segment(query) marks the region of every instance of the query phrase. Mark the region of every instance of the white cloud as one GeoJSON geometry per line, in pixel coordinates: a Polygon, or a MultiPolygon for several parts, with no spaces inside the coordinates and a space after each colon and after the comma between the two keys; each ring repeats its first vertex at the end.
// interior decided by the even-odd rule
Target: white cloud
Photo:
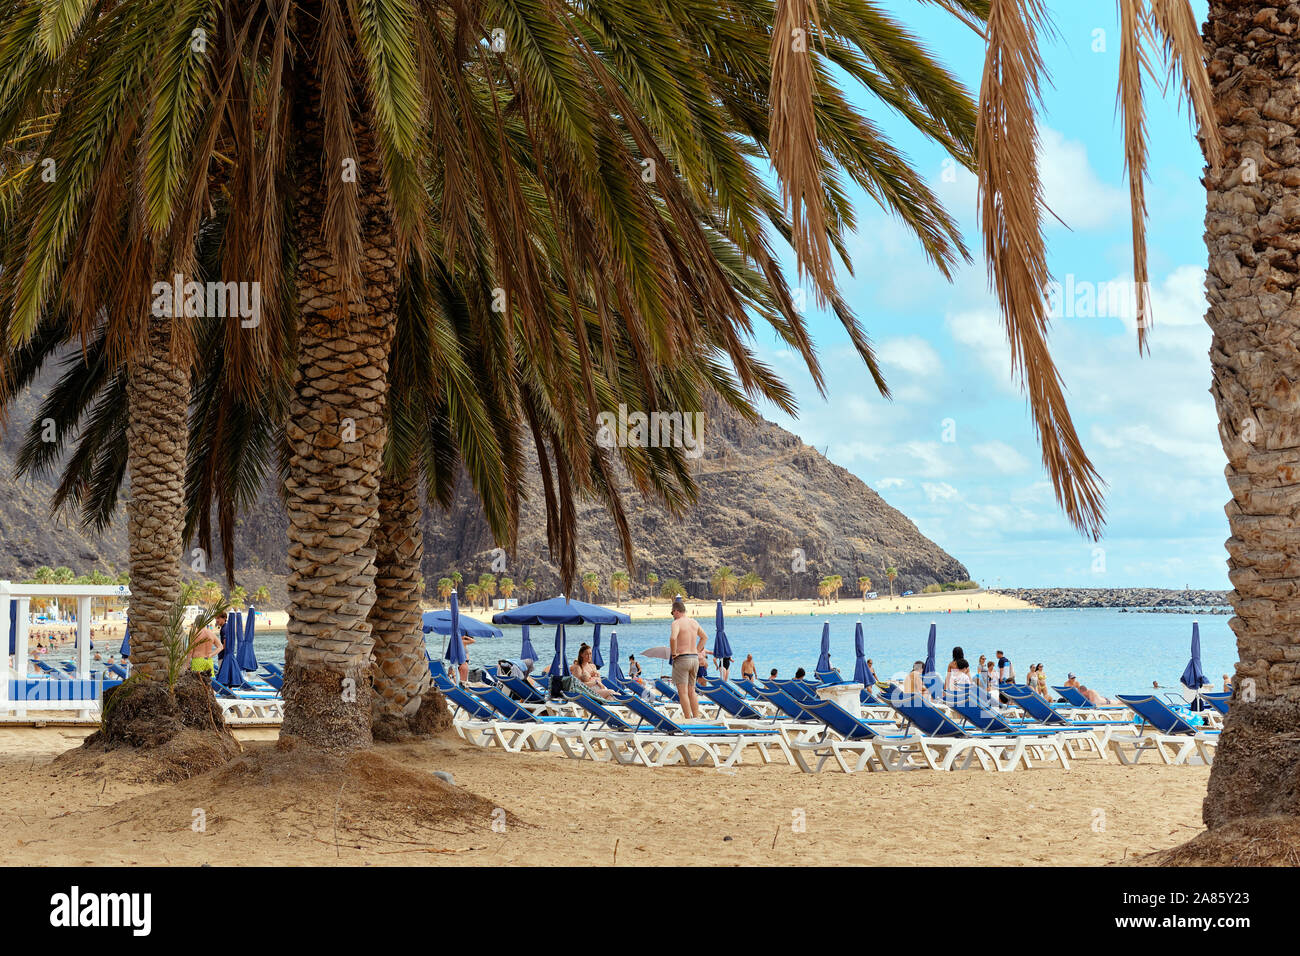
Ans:
{"type": "Polygon", "coordinates": [[[909,485],[906,479],[895,477],[889,477],[878,480],[874,485],[876,491],[881,491],[890,490],[896,488],[904,488],[909,485]]]}
{"type": "Polygon", "coordinates": [[[981,308],[948,315],[945,319],[945,324],[953,338],[966,354],[983,367],[1000,387],[1013,394],[1019,394],[1012,376],[1008,340],[999,315],[995,310],[981,308]]]}
{"type": "Polygon", "coordinates": [[[884,340],[876,349],[876,354],[888,377],[891,370],[895,369],[914,376],[928,376],[936,374],[942,370],[942,362],[937,352],[925,339],[913,336],[884,340]]]}
{"type": "Polygon", "coordinates": [[[922,483],[922,490],[929,502],[933,503],[955,501],[960,500],[961,496],[957,489],[950,484],[944,482],[930,483],[922,483]]]}
{"type": "Polygon", "coordinates": [[[1029,462],[1016,449],[1004,442],[995,440],[974,445],[970,448],[976,456],[989,462],[999,473],[1008,475],[1026,471],[1029,467],[1029,462]]]}
{"type": "MultiPolygon", "coordinates": [[[[1082,142],[1066,139],[1058,130],[1042,126],[1040,136],[1039,167],[1046,203],[1051,211],[1072,230],[1098,229],[1112,225],[1118,216],[1128,216],[1128,198],[1125,192],[1100,180],[1091,166],[1086,148],[1082,142]]],[[[1061,227],[1050,214],[1045,220],[1049,227],[1061,227]]]]}

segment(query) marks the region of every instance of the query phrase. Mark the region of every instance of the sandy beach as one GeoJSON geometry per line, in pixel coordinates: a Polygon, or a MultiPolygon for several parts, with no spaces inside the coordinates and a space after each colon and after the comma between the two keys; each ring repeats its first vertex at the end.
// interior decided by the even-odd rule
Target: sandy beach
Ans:
{"type": "MultiPolygon", "coordinates": [[[[162,785],[123,779],[120,765],[101,771],[92,762],[63,767],[53,758],[79,745],[90,729],[0,729],[0,862],[7,865],[236,864],[281,865],[458,865],[671,864],[716,865],[872,864],[1111,865],[1183,843],[1203,830],[1200,815],[1209,770],[1205,767],[1121,766],[1112,760],[1079,759],[1070,770],[1038,769],[1001,774],[978,771],[806,775],[783,765],[747,765],[728,770],[677,768],[658,770],[591,763],[549,754],[510,754],[478,750],[454,738],[376,747],[367,772],[342,778],[304,773],[283,781],[235,769],[214,771],[180,783],[162,785]],[[433,770],[449,771],[458,786],[445,790],[445,814],[436,819],[402,789],[429,779],[433,770]]],[[[275,729],[236,731],[246,753],[255,758],[273,748],[275,729]]]]}
{"type": "MultiPolygon", "coordinates": [[[[936,594],[916,594],[906,597],[884,597],[864,602],[860,596],[843,595],[839,601],[826,604],[813,599],[791,600],[761,599],[752,603],[742,597],[728,600],[724,606],[727,617],[790,616],[821,616],[845,614],[907,613],[924,612],[934,614],[1031,609],[1035,606],[1012,596],[982,591],[955,591],[936,594]]],[[[667,620],[669,616],[669,601],[665,599],[627,602],[617,605],[606,596],[597,595],[596,602],[629,614],[632,620],[667,620]]],[[[697,616],[714,614],[715,601],[688,600],[687,612],[697,616]]],[[[462,603],[460,612],[488,622],[495,610],[467,609],[462,603]]],[[[435,610],[446,606],[426,603],[426,609],[435,610]]]]}

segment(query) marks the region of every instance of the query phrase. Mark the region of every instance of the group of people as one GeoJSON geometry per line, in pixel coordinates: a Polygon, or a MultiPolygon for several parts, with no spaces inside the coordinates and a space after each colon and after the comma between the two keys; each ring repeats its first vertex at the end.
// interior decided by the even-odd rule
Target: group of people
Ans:
{"type": "MultiPolygon", "coordinates": [[[[942,687],[944,693],[970,692],[970,688],[977,687],[991,698],[1007,704],[1008,700],[1001,692],[1001,685],[1017,683],[1015,668],[1010,660],[1002,650],[997,650],[993,659],[981,654],[974,673],[962,647],[957,646],[952,649],[952,658],[948,664],[942,687]]],[[[934,688],[927,685],[924,676],[925,661],[916,661],[904,680],[904,693],[933,695],[934,688]]],[[[1046,677],[1044,664],[1040,662],[1030,667],[1023,683],[1045,699],[1052,700],[1051,688],[1046,677]]],[[[1083,685],[1074,673],[1070,671],[1064,685],[1077,689],[1092,705],[1101,706],[1112,702],[1096,691],[1083,685]]]]}

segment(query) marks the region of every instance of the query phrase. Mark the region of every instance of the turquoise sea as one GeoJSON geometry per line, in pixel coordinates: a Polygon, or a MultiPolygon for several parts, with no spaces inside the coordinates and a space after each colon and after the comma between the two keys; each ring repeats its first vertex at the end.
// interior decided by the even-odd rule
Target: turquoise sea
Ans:
{"type": "MultiPolygon", "coordinates": [[[[725,629],[737,657],[732,669],[735,675],[746,653],[752,653],[761,676],[776,666],[782,677],[790,677],[800,665],[811,672],[817,660],[823,621],[831,621],[831,663],[849,677],[854,667],[854,627],[859,618],[863,623],[866,652],[881,679],[903,673],[925,656],[929,623],[937,623],[936,661],[942,672],[955,645],[961,645],[973,666],[980,655],[1006,651],[1021,679],[1031,664],[1043,663],[1049,683],[1061,683],[1072,670],[1084,684],[1106,694],[1141,692],[1158,680],[1162,686],[1175,687],[1188,659],[1192,622],[1199,621],[1204,672],[1217,686],[1223,673],[1231,673],[1237,654],[1227,615],[1122,612],[1116,609],[1067,609],[1059,610],[977,611],[937,615],[918,613],[859,615],[849,612],[828,615],[759,617],[728,612],[725,629]]],[[[663,621],[644,621],[602,629],[601,650],[608,657],[610,630],[617,631],[624,670],[629,652],[636,654],[648,676],[666,672],[666,662],[641,659],[643,649],[666,644],[669,624],[666,614],[663,621]]],[[[505,627],[503,638],[481,639],[468,649],[471,666],[491,664],[501,657],[518,658],[521,628],[505,627]]],[[[285,640],[283,631],[258,632],[254,644],[259,660],[282,661],[285,640]]],[[[545,665],[554,654],[554,628],[532,627],[531,639],[545,665]]],[[[581,641],[591,641],[591,627],[567,628],[568,655],[571,661],[581,641]]],[[[429,635],[429,652],[440,657],[445,651],[445,638],[429,635]]],[[[712,643],[712,616],[700,619],[712,643]]]]}

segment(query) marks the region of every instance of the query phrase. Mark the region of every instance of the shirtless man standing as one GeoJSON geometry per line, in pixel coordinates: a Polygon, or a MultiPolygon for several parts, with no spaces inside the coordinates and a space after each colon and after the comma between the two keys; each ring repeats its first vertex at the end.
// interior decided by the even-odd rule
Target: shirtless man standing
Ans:
{"type": "Polygon", "coordinates": [[[672,603],[672,620],[669,648],[673,682],[677,690],[685,719],[699,719],[701,715],[695,686],[707,639],[706,633],[696,620],[686,615],[685,607],[681,597],[676,597],[672,603]]]}

